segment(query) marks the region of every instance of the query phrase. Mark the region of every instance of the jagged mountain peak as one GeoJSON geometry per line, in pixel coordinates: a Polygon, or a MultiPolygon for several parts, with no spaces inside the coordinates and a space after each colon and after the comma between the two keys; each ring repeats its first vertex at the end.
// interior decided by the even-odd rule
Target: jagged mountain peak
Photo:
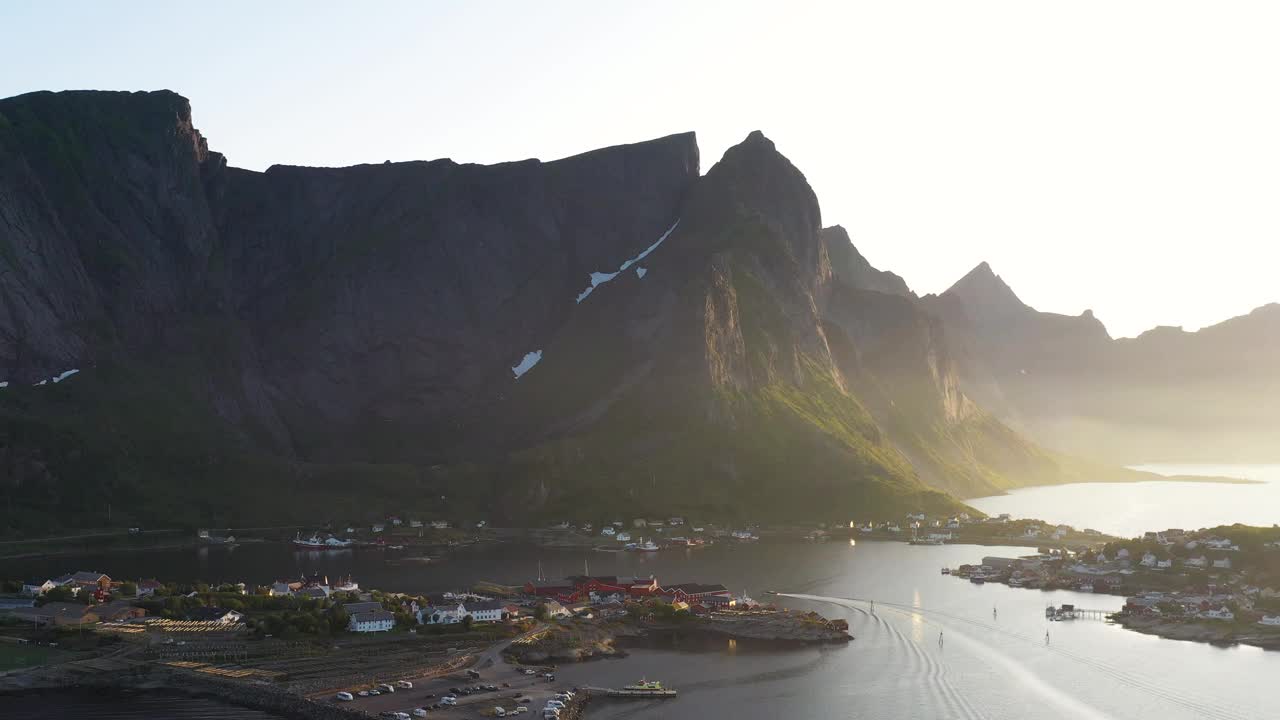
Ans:
{"type": "Polygon", "coordinates": [[[894,273],[877,269],[863,256],[852,242],[846,229],[841,224],[822,229],[821,236],[830,260],[833,275],[839,280],[855,289],[868,290],[906,297],[915,297],[903,278],[894,273]]]}
{"type": "Polygon", "coordinates": [[[1001,276],[997,275],[987,261],[983,261],[944,292],[943,296],[957,297],[971,315],[1001,316],[1024,313],[1031,310],[1014,292],[1001,276]]]}

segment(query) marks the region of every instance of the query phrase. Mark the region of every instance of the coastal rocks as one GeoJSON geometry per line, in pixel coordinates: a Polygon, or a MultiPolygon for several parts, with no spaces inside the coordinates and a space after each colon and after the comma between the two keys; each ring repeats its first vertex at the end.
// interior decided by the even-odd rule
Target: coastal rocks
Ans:
{"type": "Polygon", "coordinates": [[[1252,628],[1246,632],[1235,623],[1218,621],[1182,621],[1163,618],[1120,614],[1113,617],[1114,621],[1127,629],[1168,639],[1208,643],[1216,645],[1230,645],[1241,644],[1276,650],[1280,648],[1280,633],[1258,632],[1252,628]]]}
{"type": "Polygon", "coordinates": [[[803,613],[793,612],[759,613],[739,616],[719,615],[709,619],[700,619],[692,625],[692,629],[740,639],[748,639],[816,644],[849,642],[854,639],[848,632],[848,622],[842,619],[829,620],[814,612],[803,613]]]}
{"type": "Polygon", "coordinates": [[[720,613],[707,617],[682,616],[669,621],[647,622],[632,618],[609,622],[578,620],[551,628],[549,632],[532,642],[513,645],[503,652],[514,662],[535,665],[585,661],[594,659],[626,656],[626,651],[616,646],[616,640],[707,634],[736,639],[783,643],[816,644],[839,644],[853,640],[844,619],[827,619],[815,612],[777,611],[761,611],[748,613],[720,613]]]}
{"type": "Polygon", "coordinates": [[[550,628],[548,632],[531,642],[511,644],[503,653],[512,661],[523,664],[540,665],[584,661],[594,659],[625,656],[625,652],[615,646],[614,641],[618,633],[608,626],[587,621],[576,621],[550,628]]]}

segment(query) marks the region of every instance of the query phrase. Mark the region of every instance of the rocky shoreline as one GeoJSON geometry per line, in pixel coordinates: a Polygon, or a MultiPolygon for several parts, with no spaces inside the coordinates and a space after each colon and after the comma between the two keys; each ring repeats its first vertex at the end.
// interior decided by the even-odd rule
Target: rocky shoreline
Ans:
{"type": "Polygon", "coordinates": [[[659,622],[644,622],[628,618],[609,622],[578,620],[552,627],[547,634],[533,642],[512,645],[503,652],[511,661],[532,665],[580,662],[596,659],[626,657],[627,651],[618,646],[617,640],[645,638],[656,634],[679,635],[707,634],[736,639],[793,644],[842,644],[853,640],[845,621],[824,619],[820,614],[783,611],[760,611],[739,613],[718,613],[711,616],[659,622]]]}
{"type": "Polygon", "coordinates": [[[1142,617],[1134,615],[1117,614],[1111,617],[1114,621],[1129,630],[1173,640],[1199,642],[1222,646],[1242,644],[1273,650],[1280,650],[1280,634],[1261,632],[1246,632],[1232,623],[1217,621],[1172,621],[1161,618],[1142,617]]]}

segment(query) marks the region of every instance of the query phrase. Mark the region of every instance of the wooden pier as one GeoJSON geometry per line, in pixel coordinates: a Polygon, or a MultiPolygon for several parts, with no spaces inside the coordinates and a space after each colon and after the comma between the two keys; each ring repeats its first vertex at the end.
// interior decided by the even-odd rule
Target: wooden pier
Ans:
{"type": "Polygon", "coordinates": [[[1050,606],[1045,611],[1046,619],[1060,621],[1079,619],[1104,620],[1119,611],[1080,608],[1072,606],[1065,606],[1061,608],[1054,608],[1050,606]]]}

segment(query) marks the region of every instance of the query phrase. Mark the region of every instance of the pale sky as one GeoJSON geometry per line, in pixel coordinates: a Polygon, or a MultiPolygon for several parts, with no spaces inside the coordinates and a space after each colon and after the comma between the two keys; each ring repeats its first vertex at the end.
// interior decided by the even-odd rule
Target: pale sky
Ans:
{"type": "Polygon", "coordinates": [[[939,292],[984,259],[1031,305],[1072,315],[1091,307],[1115,335],[1132,335],[1159,323],[1196,328],[1280,299],[1280,42],[1280,4],[1272,2],[1073,1],[701,2],[240,2],[158,2],[4,3],[0,9],[0,97],[41,89],[172,89],[191,99],[197,126],[232,165],[260,170],[274,163],[321,165],[441,158],[488,163],[532,157],[547,159],[692,129],[698,133],[705,170],[732,144],[759,128],[805,173],[819,196],[825,224],[843,224],[873,264],[900,273],[918,293],[939,292]]]}

